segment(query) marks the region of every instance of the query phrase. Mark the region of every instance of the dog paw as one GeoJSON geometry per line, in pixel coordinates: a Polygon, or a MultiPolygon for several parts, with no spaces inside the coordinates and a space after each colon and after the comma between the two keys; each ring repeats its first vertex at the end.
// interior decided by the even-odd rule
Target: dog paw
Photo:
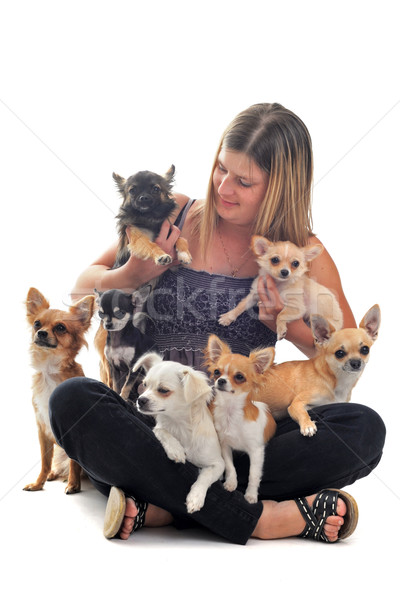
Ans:
{"type": "Polygon", "coordinates": [[[315,423],[316,422],[311,421],[309,422],[311,423],[306,426],[301,427],[300,431],[303,436],[307,437],[311,437],[315,435],[317,431],[317,427],[315,423]]]}
{"type": "Polygon", "coordinates": [[[172,261],[172,259],[170,255],[169,254],[166,254],[159,256],[155,261],[158,266],[164,266],[170,264],[172,261]]]}
{"type": "Polygon", "coordinates": [[[237,489],[237,478],[233,478],[233,477],[228,479],[224,482],[223,486],[226,490],[231,492],[237,489]]]}
{"type": "Polygon", "coordinates": [[[189,264],[192,262],[192,258],[190,254],[186,252],[178,252],[177,255],[179,261],[183,264],[189,264]]]}
{"type": "Polygon", "coordinates": [[[204,495],[200,494],[196,491],[191,491],[188,495],[186,499],[186,503],[187,511],[190,515],[191,514],[198,511],[203,507],[204,503],[204,495]]]}
{"type": "Polygon", "coordinates": [[[287,328],[284,326],[279,326],[281,327],[277,327],[277,339],[278,341],[284,339],[286,336],[287,332],[287,328]]]}
{"type": "Polygon", "coordinates": [[[235,321],[235,317],[230,313],[232,312],[228,312],[221,315],[218,320],[219,324],[224,326],[228,326],[233,322],[235,321]]]}
{"type": "Polygon", "coordinates": [[[253,504],[257,503],[258,499],[258,494],[250,491],[246,491],[245,496],[246,501],[252,504],[253,504]]]}
{"type": "Polygon", "coordinates": [[[44,485],[45,484],[39,484],[34,483],[26,485],[23,489],[25,491],[39,491],[43,489],[44,485]]]}
{"type": "Polygon", "coordinates": [[[81,487],[80,484],[68,484],[65,489],[65,494],[69,495],[73,494],[78,493],[81,491],[81,487]]]}
{"type": "Polygon", "coordinates": [[[180,445],[176,445],[172,445],[167,448],[165,448],[166,453],[169,459],[177,463],[185,463],[186,461],[186,457],[185,452],[182,446],[180,445]]]}

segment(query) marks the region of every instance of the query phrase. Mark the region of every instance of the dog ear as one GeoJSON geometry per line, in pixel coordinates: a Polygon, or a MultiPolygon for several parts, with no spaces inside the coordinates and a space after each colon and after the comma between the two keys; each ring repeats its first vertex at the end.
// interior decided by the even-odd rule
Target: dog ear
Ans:
{"type": "Polygon", "coordinates": [[[316,244],[311,246],[307,246],[302,249],[304,253],[305,259],[308,262],[313,260],[323,252],[324,248],[321,244],[316,244]]]}
{"type": "Polygon", "coordinates": [[[270,241],[266,238],[261,236],[255,235],[256,236],[252,236],[251,242],[251,246],[253,253],[257,256],[261,256],[265,254],[268,250],[268,246],[270,245],[270,241]]]}
{"type": "Polygon", "coordinates": [[[254,366],[257,373],[260,374],[264,373],[272,364],[274,360],[275,354],[275,349],[272,347],[268,347],[257,350],[250,353],[249,358],[252,362],[254,366]]]}
{"type": "Polygon", "coordinates": [[[113,172],[112,177],[113,175],[113,178],[116,183],[120,193],[123,195],[124,195],[126,180],[121,176],[113,172]]]}
{"type": "Polygon", "coordinates": [[[97,289],[94,289],[95,302],[98,308],[99,306],[100,308],[100,300],[102,295],[101,291],[100,293],[97,289]]]}
{"type": "Polygon", "coordinates": [[[315,343],[318,345],[323,345],[329,341],[333,332],[336,331],[333,325],[327,320],[323,316],[316,314],[312,314],[310,318],[311,329],[314,337],[315,343]]]}
{"type": "Polygon", "coordinates": [[[29,322],[33,322],[38,312],[45,309],[48,309],[50,305],[46,298],[35,288],[31,287],[28,292],[26,302],[26,315],[29,322]]]}
{"type": "Polygon", "coordinates": [[[131,296],[133,306],[141,305],[144,304],[150,295],[152,290],[152,286],[150,284],[146,284],[136,290],[132,293],[132,298],[131,296]]]}
{"type": "Polygon", "coordinates": [[[381,321],[381,313],[379,305],[375,304],[365,315],[360,323],[359,327],[365,329],[374,342],[377,338],[379,329],[381,321]]]}
{"type": "Polygon", "coordinates": [[[203,372],[195,370],[191,368],[185,368],[182,372],[182,380],[184,393],[184,397],[187,403],[190,404],[196,401],[201,400],[208,403],[212,396],[212,389],[208,382],[207,376],[203,372]]]}
{"type": "Polygon", "coordinates": [[[88,295],[83,298],[74,304],[70,307],[69,312],[82,322],[82,323],[86,330],[89,327],[91,319],[93,315],[95,302],[95,295],[88,295]]]}
{"type": "Polygon", "coordinates": [[[209,363],[213,363],[218,360],[222,354],[231,352],[230,346],[218,338],[215,334],[209,335],[207,347],[205,353],[207,359],[209,363]]]}
{"type": "Polygon", "coordinates": [[[132,372],[135,372],[142,368],[144,369],[146,373],[150,370],[150,368],[157,364],[163,360],[159,354],[155,352],[151,352],[143,355],[136,361],[132,368],[132,372]]]}
{"type": "Polygon", "coordinates": [[[172,164],[166,173],[165,172],[164,179],[170,184],[172,184],[174,178],[175,170],[175,166],[172,164]]]}

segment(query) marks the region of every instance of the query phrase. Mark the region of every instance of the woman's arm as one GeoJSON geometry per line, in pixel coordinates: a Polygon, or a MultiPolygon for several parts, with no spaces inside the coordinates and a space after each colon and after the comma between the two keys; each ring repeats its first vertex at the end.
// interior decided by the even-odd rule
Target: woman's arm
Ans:
{"type": "MultiPolygon", "coordinates": [[[[310,271],[310,277],[329,289],[335,294],[343,314],[343,327],[357,327],[353,314],[345,296],[338,271],[334,262],[328,252],[324,250],[321,255],[312,261],[310,271]]],[[[258,290],[261,302],[259,314],[262,322],[271,329],[276,331],[276,316],[282,310],[283,305],[273,279],[267,275],[266,281],[260,279],[259,289],[258,290]]],[[[312,357],[315,353],[314,340],[310,329],[302,319],[288,324],[286,339],[290,341],[301,351],[308,357],[312,357]]],[[[321,243],[316,237],[310,238],[310,244],[321,243]]]]}
{"type": "MultiPolygon", "coordinates": [[[[151,260],[144,260],[131,256],[124,265],[116,269],[112,269],[116,258],[118,242],[115,243],[79,275],[71,294],[73,300],[75,301],[84,296],[93,293],[94,288],[100,291],[111,289],[121,289],[125,291],[132,291],[150,280],[159,276],[173,265],[177,263],[175,245],[181,231],[175,226],[171,226],[169,221],[164,221],[159,234],[155,241],[164,251],[172,256],[173,261],[170,265],[162,267],[158,266],[151,260]]],[[[178,206],[177,213],[188,200],[187,196],[179,194],[175,196],[178,206]]]]}

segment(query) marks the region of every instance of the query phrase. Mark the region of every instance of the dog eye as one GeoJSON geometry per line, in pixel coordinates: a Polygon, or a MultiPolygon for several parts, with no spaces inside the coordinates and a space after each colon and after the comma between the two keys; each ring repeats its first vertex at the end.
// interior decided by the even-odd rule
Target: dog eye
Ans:
{"type": "Polygon", "coordinates": [[[246,379],[244,375],[240,372],[235,374],[234,378],[237,383],[242,383],[246,381],[246,379]]]}
{"type": "Polygon", "coordinates": [[[153,188],[153,193],[159,193],[161,190],[160,186],[158,185],[154,185],[153,188]]]}
{"type": "Polygon", "coordinates": [[[294,268],[298,268],[300,264],[301,263],[297,260],[296,260],[292,262],[292,267],[294,268]]]}
{"type": "Polygon", "coordinates": [[[169,390],[165,388],[159,387],[157,391],[159,391],[157,392],[163,395],[165,395],[169,393],[169,390]]]}
{"type": "Polygon", "coordinates": [[[41,327],[41,322],[38,320],[37,319],[34,323],[34,328],[36,329],[40,329],[41,327]]]}
{"type": "Polygon", "coordinates": [[[275,257],[271,258],[271,263],[275,265],[278,264],[279,264],[280,260],[279,257],[275,257]]]}
{"type": "Polygon", "coordinates": [[[135,194],[137,188],[134,186],[132,186],[129,191],[130,194],[133,195],[135,194]]]}
{"type": "Polygon", "coordinates": [[[361,346],[360,353],[363,355],[368,355],[370,350],[368,346],[363,346],[362,348],[361,346]]]}
{"type": "Polygon", "coordinates": [[[118,309],[114,311],[114,315],[117,319],[121,319],[125,316],[126,312],[122,310],[118,309]]]}
{"type": "Polygon", "coordinates": [[[341,350],[337,350],[335,353],[336,358],[341,359],[345,357],[346,356],[346,352],[345,351],[340,349],[341,350]]]}
{"type": "Polygon", "coordinates": [[[216,369],[215,369],[213,374],[215,377],[219,377],[221,374],[220,370],[216,369]]]}
{"type": "Polygon", "coordinates": [[[64,324],[60,323],[61,324],[57,324],[54,329],[54,332],[61,333],[65,333],[67,330],[64,324]]]}

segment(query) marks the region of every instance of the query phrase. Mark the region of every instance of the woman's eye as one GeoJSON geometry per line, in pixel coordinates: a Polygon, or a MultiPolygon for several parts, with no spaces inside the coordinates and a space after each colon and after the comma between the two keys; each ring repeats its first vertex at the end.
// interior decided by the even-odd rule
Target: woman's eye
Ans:
{"type": "Polygon", "coordinates": [[[243,179],[239,179],[239,182],[241,186],[245,188],[249,188],[252,187],[252,183],[247,182],[242,180],[243,179]]]}
{"type": "Polygon", "coordinates": [[[218,164],[218,168],[221,172],[225,173],[227,172],[226,170],[221,163],[218,164]]]}

